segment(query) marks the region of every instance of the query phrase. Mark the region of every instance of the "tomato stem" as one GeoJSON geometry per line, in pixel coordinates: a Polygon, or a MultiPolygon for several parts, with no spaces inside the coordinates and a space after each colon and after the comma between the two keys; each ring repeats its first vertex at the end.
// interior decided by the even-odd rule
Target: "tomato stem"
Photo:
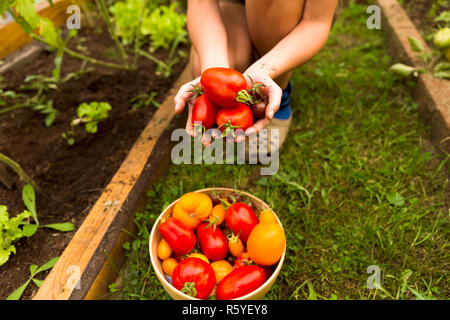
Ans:
{"type": "Polygon", "coordinates": [[[194,96],[186,100],[188,100],[189,101],[195,99],[199,96],[204,94],[204,91],[197,85],[192,84],[193,89],[187,91],[189,92],[193,92],[194,94],[194,96]]]}
{"type": "Polygon", "coordinates": [[[195,282],[185,282],[184,287],[180,291],[192,297],[196,297],[197,293],[197,291],[195,287],[195,282]]]}

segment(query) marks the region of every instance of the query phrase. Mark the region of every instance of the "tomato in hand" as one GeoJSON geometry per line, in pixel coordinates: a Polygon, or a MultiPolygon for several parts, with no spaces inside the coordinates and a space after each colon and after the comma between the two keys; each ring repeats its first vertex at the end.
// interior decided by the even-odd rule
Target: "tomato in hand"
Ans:
{"type": "Polygon", "coordinates": [[[218,107],[204,94],[197,98],[193,106],[192,111],[192,115],[191,120],[193,127],[195,124],[195,122],[201,122],[201,125],[207,129],[214,127],[216,119],[216,115],[218,107]]]}
{"type": "Polygon", "coordinates": [[[231,109],[227,109],[223,108],[218,111],[216,117],[216,122],[219,128],[222,132],[227,129],[241,129],[245,131],[248,128],[253,125],[253,115],[251,109],[247,105],[242,103],[238,103],[237,107],[231,109]]]}
{"type": "Polygon", "coordinates": [[[240,91],[248,89],[248,85],[244,76],[239,72],[230,68],[211,68],[207,69],[202,73],[201,80],[201,85],[205,90],[205,94],[217,105],[223,108],[235,108],[238,104],[236,97],[240,91]]]}
{"type": "Polygon", "coordinates": [[[162,222],[160,226],[160,232],[162,236],[167,242],[173,252],[183,255],[189,253],[193,249],[196,244],[197,239],[193,231],[178,220],[172,217],[169,217],[162,222]]]}
{"type": "Polygon", "coordinates": [[[200,299],[207,299],[216,284],[216,279],[214,271],[211,266],[211,265],[200,259],[194,257],[183,259],[180,263],[179,262],[173,271],[172,278],[172,284],[175,288],[188,295],[200,299]]]}
{"type": "Polygon", "coordinates": [[[225,258],[228,252],[228,245],[225,236],[220,228],[215,228],[207,223],[202,223],[196,230],[201,250],[206,257],[212,261],[221,260],[225,258]]]}
{"type": "Polygon", "coordinates": [[[240,234],[239,238],[246,242],[250,234],[253,229],[258,223],[258,218],[254,212],[249,206],[242,202],[236,202],[227,208],[225,219],[227,225],[230,230],[235,234],[240,234]]]}
{"type": "Polygon", "coordinates": [[[231,272],[224,278],[219,283],[217,287],[217,299],[222,300],[228,300],[238,298],[252,292],[260,287],[265,281],[265,274],[263,269],[257,266],[246,266],[239,268],[235,269],[231,272]]]}

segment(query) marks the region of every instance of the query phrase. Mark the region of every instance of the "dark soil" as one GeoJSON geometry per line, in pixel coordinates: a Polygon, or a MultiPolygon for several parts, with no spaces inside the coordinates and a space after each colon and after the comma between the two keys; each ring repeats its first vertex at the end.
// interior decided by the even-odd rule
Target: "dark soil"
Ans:
{"type": "MultiPolygon", "coordinates": [[[[167,92],[186,64],[185,59],[176,65],[170,78],[155,75],[155,64],[142,57],[136,73],[94,66],[95,70],[85,75],[80,79],[61,84],[59,90],[50,92],[47,96],[60,113],[52,127],[46,128],[41,114],[29,109],[19,109],[0,120],[0,151],[18,162],[37,184],[41,191],[37,195],[37,210],[41,224],[61,222],[71,222],[78,228],[101,193],[117,170],[143,129],[151,118],[156,109],[152,107],[136,110],[132,108],[129,100],[139,94],[157,92],[157,101],[161,103],[167,92]],[[108,102],[113,106],[108,119],[100,123],[98,133],[94,135],[78,130],[75,145],[71,147],[60,135],[69,130],[71,120],[76,116],[76,109],[81,102],[102,101],[108,102]]],[[[60,255],[75,232],[63,233],[41,227],[31,238],[22,239],[15,244],[17,253],[10,256],[9,261],[0,268],[0,299],[4,299],[13,291],[28,279],[30,264],[41,265],[52,258],[60,255]]],[[[6,88],[18,91],[26,76],[34,74],[50,75],[54,66],[52,53],[43,51],[40,55],[18,70],[11,70],[3,75],[6,88]]],[[[104,29],[101,33],[98,27],[94,29],[84,28],[68,47],[74,48],[80,44],[86,47],[90,56],[119,63],[105,53],[112,52],[112,42],[104,29]]],[[[10,171],[15,181],[11,190],[0,184],[0,204],[7,205],[10,215],[14,216],[25,209],[21,196],[21,191],[24,184],[10,171]]],[[[81,61],[65,55],[62,70],[62,76],[80,69],[81,61]]],[[[32,281],[22,297],[29,300],[35,293],[37,288],[32,281]]],[[[156,57],[163,59],[167,56],[167,52],[156,52],[156,57]]],[[[47,274],[43,273],[37,277],[42,280],[47,274]]]]}

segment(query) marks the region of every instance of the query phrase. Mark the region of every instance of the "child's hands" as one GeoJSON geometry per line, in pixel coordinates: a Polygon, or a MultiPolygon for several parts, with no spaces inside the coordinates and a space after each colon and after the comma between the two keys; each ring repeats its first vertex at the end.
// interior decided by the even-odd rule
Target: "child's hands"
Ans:
{"type": "MultiPolygon", "coordinates": [[[[197,133],[194,129],[194,127],[192,124],[192,110],[196,100],[195,95],[196,94],[193,90],[195,85],[200,88],[203,89],[200,81],[200,77],[199,77],[181,86],[177,94],[174,99],[175,105],[175,111],[178,115],[182,112],[186,104],[188,105],[188,117],[186,125],[186,131],[191,137],[196,137],[197,133]]],[[[212,138],[205,134],[202,137],[202,144],[206,146],[211,143],[211,139],[212,138]]]]}
{"type": "Polygon", "coordinates": [[[244,75],[248,81],[249,85],[252,85],[252,81],[255,82],[259,82],[265,85],[265,91],[267,98],[266,117],[255,122],[253,126],[249,127],[245,132],[247,136],[256,133],[267,126],[273,118],[275,112],[279,109],[281,101],[282,95],[282,90],[261,68],[251,67],[245,71],[244,75]]]}

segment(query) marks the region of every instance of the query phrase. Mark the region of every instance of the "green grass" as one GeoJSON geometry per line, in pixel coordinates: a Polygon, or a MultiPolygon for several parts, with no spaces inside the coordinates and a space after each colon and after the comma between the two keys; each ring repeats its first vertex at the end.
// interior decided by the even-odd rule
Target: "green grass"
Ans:
{"type": "Polygon", "coordinates": [[[287,234],[287,255],[281,273],[266,299],[448,299],[450,291],[449,270],[449,214],[447,157],[440,157],[426,140],[427,130],[419,118],[411,93],[414,83],[399,79],[387,71],[392,62],[386,51],[382,31],[366,29],[366,6],[352,4],[344,9],[334,27],[326,48],[313,60],[295,72],[292,80],[294,85],[293,101],[294,117],[290,133],[281,153],[279,173],[274,176],[259,177],[259,166],[245,165],[173,165],[165,179],[147,192],[148,204],[145,212],[135,214],[140,231],[135,240],[127,245],[128,263],[118,284],[112,286],[116,298],[131,299],[170,299],[156,277],[149,261],[148,248],[148,235],[154,221],[165,206],[186,192],[206,187],[228,186],[251,192],[271,205],[281,219],[287,234]],[[382,274],[381,288],[370,290],[366,286],[367,268],[372,265],[380,266],[382,274]]]}

